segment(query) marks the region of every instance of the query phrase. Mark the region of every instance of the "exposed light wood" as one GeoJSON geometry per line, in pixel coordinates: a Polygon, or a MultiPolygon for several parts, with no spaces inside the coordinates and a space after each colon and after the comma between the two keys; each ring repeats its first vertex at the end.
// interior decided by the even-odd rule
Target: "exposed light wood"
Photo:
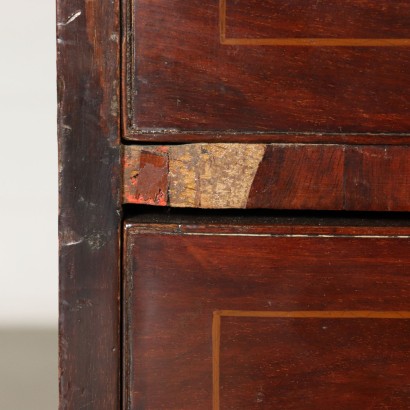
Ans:
{"type": "Polygon", "coordinates": [[[194,145],[169,147],[169,193],[172,206],[179,207],[218,208],[246,208],[250,190],[256,173],[265,153],[265,146],[252,144],[192,144],[194,145]]]}

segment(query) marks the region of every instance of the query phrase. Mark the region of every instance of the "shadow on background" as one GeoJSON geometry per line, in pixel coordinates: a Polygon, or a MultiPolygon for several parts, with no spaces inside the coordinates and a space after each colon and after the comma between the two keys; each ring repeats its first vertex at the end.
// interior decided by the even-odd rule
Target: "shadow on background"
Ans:
{"type": "Polygon", "coordinates": [[[57,410],[58,404],[57,330],[52,329],[4,329],[0,330],[0,409],[9,410],[57,410]]]}

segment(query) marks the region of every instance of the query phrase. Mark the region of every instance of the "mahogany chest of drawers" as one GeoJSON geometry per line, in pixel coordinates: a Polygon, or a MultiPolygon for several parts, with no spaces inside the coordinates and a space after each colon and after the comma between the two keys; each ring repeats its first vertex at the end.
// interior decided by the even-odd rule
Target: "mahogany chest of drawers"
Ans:
{"type": "Polygon", "coordinates": [[[410,1],[320,0],[57,0],[58,90],[60,177],[60,409],[132,410],[365,409],[410,409],[410,1]]]}

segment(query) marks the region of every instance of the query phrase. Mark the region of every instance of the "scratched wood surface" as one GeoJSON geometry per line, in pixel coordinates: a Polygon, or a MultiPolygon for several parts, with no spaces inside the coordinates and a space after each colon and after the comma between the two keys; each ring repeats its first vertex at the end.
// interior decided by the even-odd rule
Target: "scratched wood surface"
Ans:
{"type": "Polygon", "coordinates": [[[59,340],[60,410],[74,410],[87,409],[109,410],[120,409],[120,320],[119,303],[120,285],[119,281],[120,184],[119,113],[118,107],[119,97],[119,1],[57,0],[58,89],[58,114],[60,190],[59,228],[60,250],[60,267],[59,340]]]}
{"type": "Polygon", "coordinates": [[[124,151],[124,203],[190,208],[289,209],[342,210],[367,211],[410,211],[410,149],[406,146],[353,146],[331,145],[275,144],[237,144],[215,143],[161,146],[125,146],[124,151]]]}
{"type": "Polygon", "coordinates": [[[348,409],[386,408],[405,409],[410,401],[410,363],[408,359],[410,344],[410,257],[410,230],[408,224],[400,227],[366,226],[366,220],[359,226],[343,221],[342,225],[327,225],[324,220],[298,221],[293,217],[291,226],[279,220],[258,222],[236,218],[222,223],[192,220],[145,223],[138,218],[125,224],[125,329],[126,409],[247,409],[348,409]]]}
{"type": "Polygon", "coordinates": [[[346,1],[244,0],[123,0],[124,15],[123,98],[125,138],[143,141],[196,141],[291,142],[408,143],[410,124],[410,77],[410,5],[407,0],[391,1],[350,0],[346,1]]]}

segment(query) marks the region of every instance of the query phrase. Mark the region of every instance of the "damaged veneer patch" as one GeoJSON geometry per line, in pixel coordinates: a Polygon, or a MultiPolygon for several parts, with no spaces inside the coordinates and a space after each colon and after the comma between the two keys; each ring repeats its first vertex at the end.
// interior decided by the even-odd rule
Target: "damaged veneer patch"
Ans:
{"type": "Polygon", "coordinates": [[[125,176],[124,187],[124,199],[125,203],[180,207],[213,208],[246,208],[250,190],[257,171],[265,152],[266,146],[262,144],[202,144],[178,145],[166,147],[148,146],[141,147],[135,146],[125,146],[124,165],[125,176]]]}

